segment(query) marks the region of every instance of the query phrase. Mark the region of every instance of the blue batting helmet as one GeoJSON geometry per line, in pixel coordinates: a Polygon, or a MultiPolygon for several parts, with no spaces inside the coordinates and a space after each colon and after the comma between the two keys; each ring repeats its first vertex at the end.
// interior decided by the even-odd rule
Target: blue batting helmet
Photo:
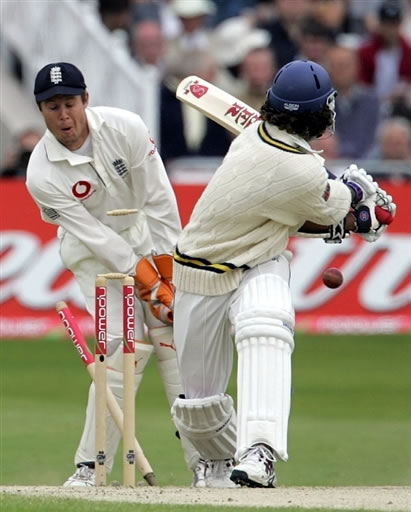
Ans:
{"type": "Polygon", "coordinates": [[[306,60],[297,60],[284,65],[277,73],[274,78],[273,83],[267,94],[267,100],[272,107],[282,112],[297,114],[307,112],[315,112],[327,105],[334,111],[334,99],[336,95],[336,91],[332,86],[330,78],[326,70],[320,65],[314,62],[306,60]]]}

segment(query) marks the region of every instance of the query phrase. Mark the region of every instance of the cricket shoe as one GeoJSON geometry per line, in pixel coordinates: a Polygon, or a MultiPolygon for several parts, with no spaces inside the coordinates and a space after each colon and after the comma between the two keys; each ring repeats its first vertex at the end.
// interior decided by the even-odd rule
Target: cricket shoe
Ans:
{"type": "Polygon", "coordinates": [[[230,458],[229,459],[217,460],[207,460],[206,463],[205,479],[206,483],[206,487],[211,488],[233,488],[237,487],[236,483],[230,479],[231,474],[234,467],[234,459],[230,458]]]}
{"type": "Polygon", "coordinates": [[[261,444],[257,444],[246,450],[244,454],[240,456],[239,461],[233,470],[230,477],[233,482],[242,486],[271,488],[276,486],[276,477],[274,468],[274,464],[276,460],[271,449],[267,445],[261,444]]]}
{"type": "Polygon", "coordinates": [[[90,468],[87,464],[83,464],[79,463],[77,468],[74,474],[70,477],[68,479],[63,485],[65,487],[88,487],[96,485],[95,478],[95,469],[91,467],[90,468]]]}
{"type": "Polygon", "coordinates": [[[197,464],[193,470],[193,476],[192,487],[200,488],[204,488],[207,487],[206,482],[206,474],[207,462],[203,459],[199,459],[197,464]]]}

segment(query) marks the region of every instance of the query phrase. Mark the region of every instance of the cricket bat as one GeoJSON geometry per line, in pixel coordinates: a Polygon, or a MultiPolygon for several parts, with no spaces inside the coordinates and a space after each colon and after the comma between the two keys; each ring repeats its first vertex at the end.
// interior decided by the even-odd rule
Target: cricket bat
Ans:
{"type": "Polygon", "coordinates": [[[260,114],[254,109],[240,100],[216,86],[196,76],[189,76],[181,81],[178,86],[176,92],[176,97],[181,101],[189,105],[202,113],[206,116],[236,135],[240,133],[246,128],[260,119],[260,114]]]}

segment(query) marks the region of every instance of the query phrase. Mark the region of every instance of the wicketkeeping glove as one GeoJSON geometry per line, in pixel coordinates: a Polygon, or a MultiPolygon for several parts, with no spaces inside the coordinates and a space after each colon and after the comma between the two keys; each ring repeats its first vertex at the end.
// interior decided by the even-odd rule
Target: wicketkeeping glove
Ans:
{"type": "Polygon", "coordinates": [[[154,265],[144,256],[140,259],[136,266],[135,282],[136,292],[139,298],[147,302],[153,315],[164,323],[169,324],[173,324],[173,317],[174,287],[171,282],[173,261],[171,255],[165,254],[158,255],[152,254],[154,265]]]}

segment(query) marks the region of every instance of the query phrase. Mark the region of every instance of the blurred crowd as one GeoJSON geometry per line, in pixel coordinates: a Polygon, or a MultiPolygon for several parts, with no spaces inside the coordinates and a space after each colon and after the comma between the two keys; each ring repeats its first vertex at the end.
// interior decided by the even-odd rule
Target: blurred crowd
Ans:
{"type": "MultiPolygon", "coordinates": [[[[338,93],[336,101],[336,130],[333,136],[315,141],[313,146],[329,159],[388,159],[411,164],[411,0],[97,0],[98,15],[106,29],[125,41],[131,55],[140,66],[142,77],[156,78],[159,85],[159,146],[166,165],[181,156],[224,156],[233,137],[227,131],[177,100],[175,94],[177,83],[186,76],[196,75],[219,86],[258,110],[277,70],[288,61],[302,58],[318,62],[326,68],[338,93]]],[[[24,176],[24,166],[30,151],[40,135],[29,131],[19,136],[7,157],[7,163],[0,172],[2,176],[24,176]]]]}

